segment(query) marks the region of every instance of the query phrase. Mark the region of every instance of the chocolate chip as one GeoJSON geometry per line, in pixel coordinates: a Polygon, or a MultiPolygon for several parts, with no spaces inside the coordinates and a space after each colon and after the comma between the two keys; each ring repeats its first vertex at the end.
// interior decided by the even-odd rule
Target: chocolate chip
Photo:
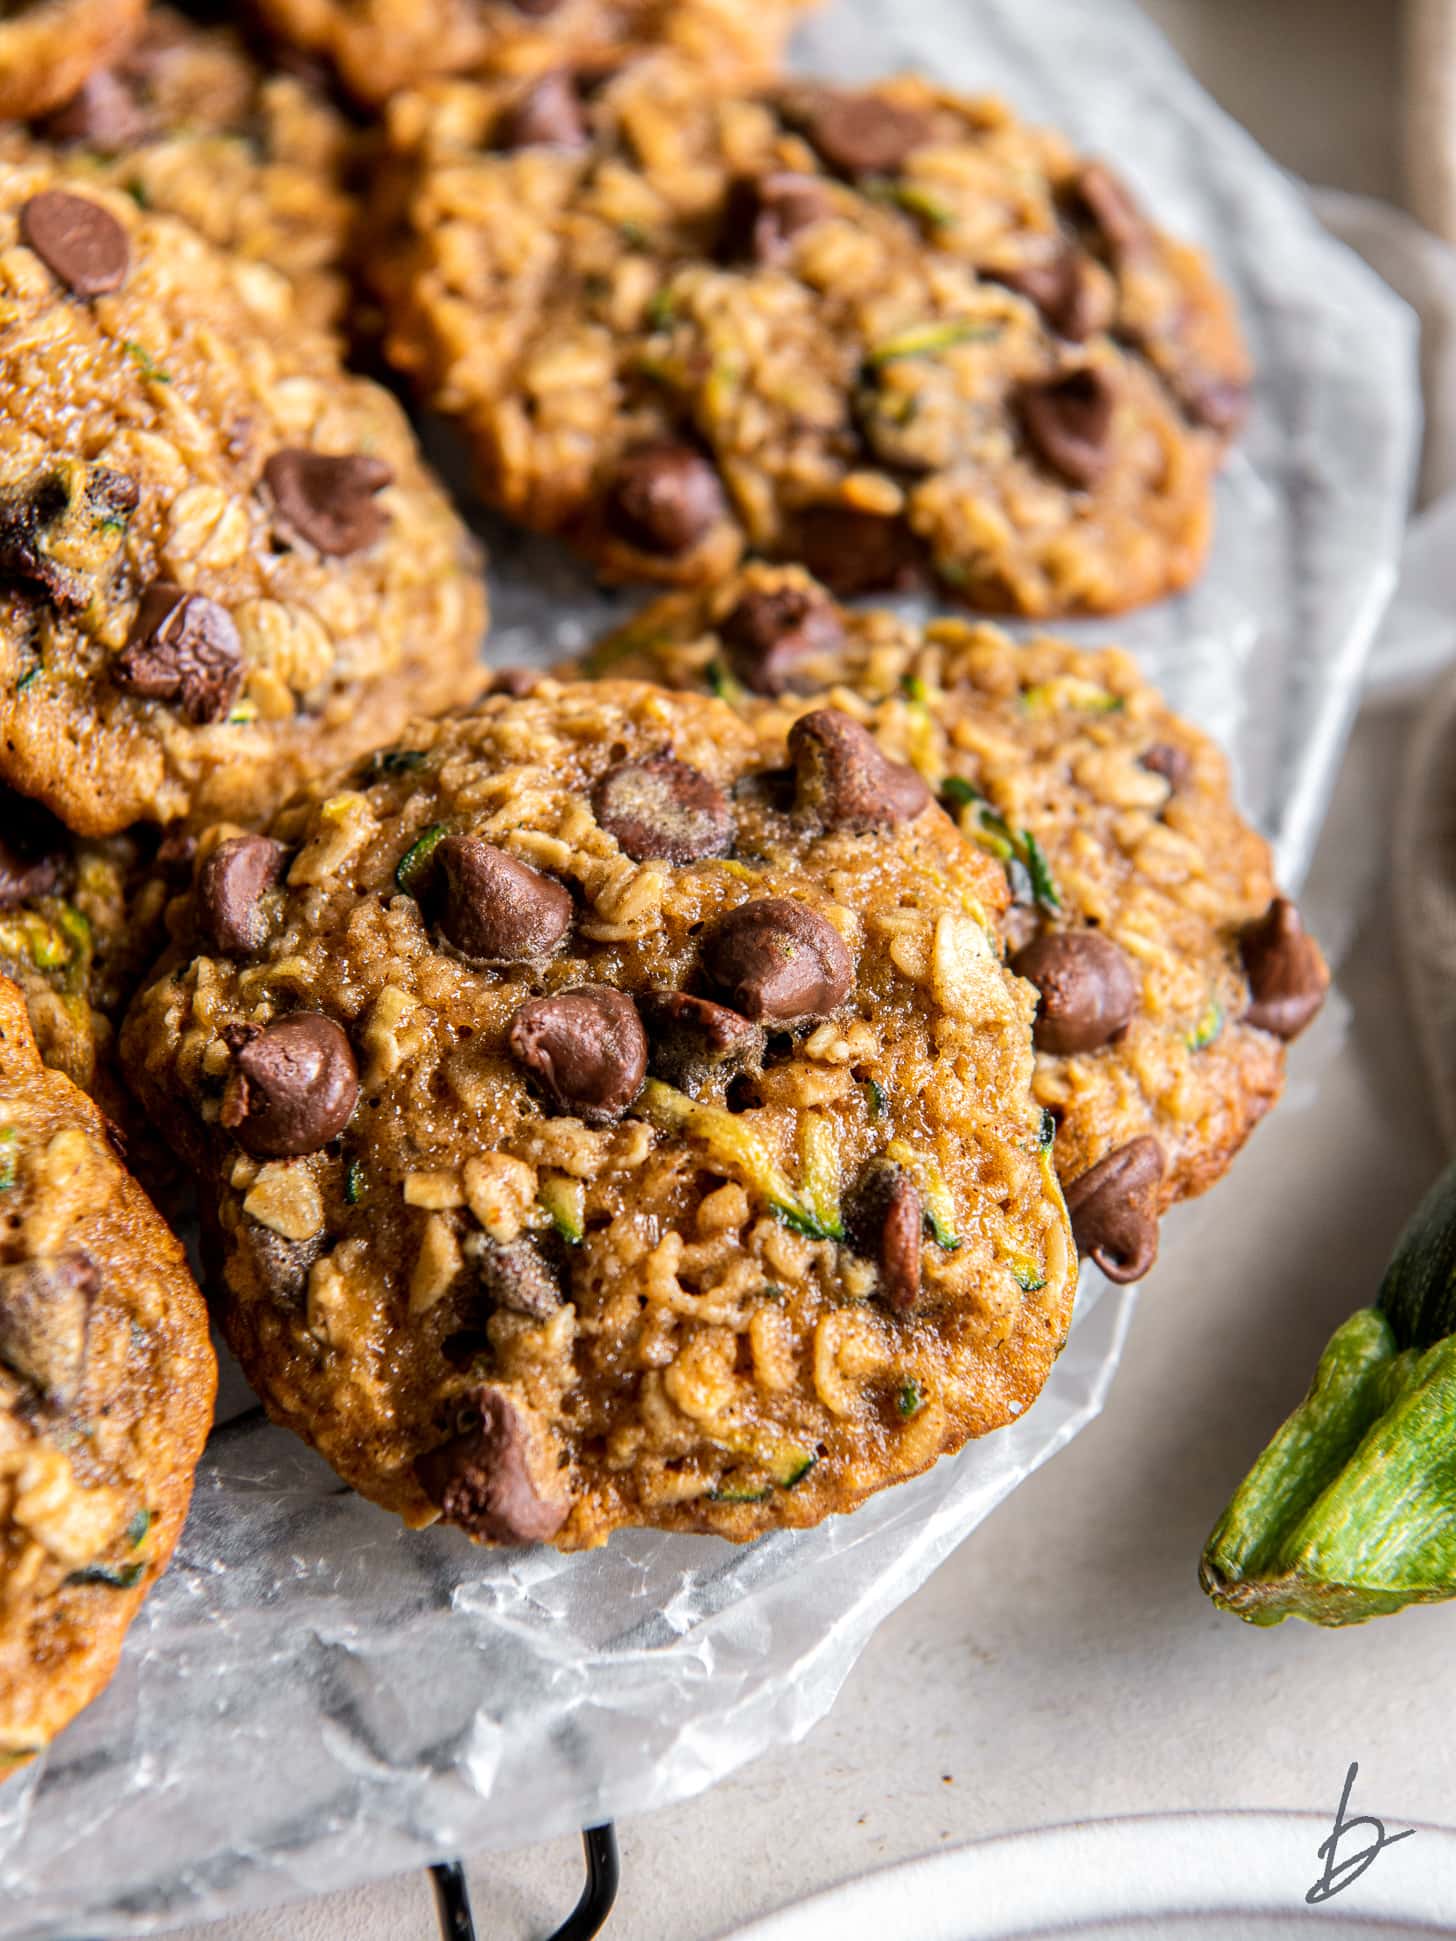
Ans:
{"type": "Polygon", "coordinates": [[[76,1250],[52,1257],[42,1256],[0,1268],[0,1361],[38,1392],[46,1406],[67,1408],[79,1392],[84,1372],[91,1308],[101,1278],[95,1264],[86,1253],[76,1250]]]}
{"type": "Polygon", "coordinates": [[[1183,747],[1170,743],[1158,743],[1147,749],[1139,759],[1141,766],[1148,771],[1162,776],[1168,783],[1172,793],[1176,793],[1185,787],[1191,778],[1194,765],[1192,755],[1183,747]]]}
{"type": "Polygon", "coordinates": [[[1184,413],[1192,423],[1221,437],[1231,437],[1240,429],[1247,414],[1249,399],[1248,386],[1235,380],[1184,372],[1174,381],[1174,389],[1184,413]]]}
{"type": "Polygon", "coordinates": [[[1159,1190],[1165,1164],[1163,1151],[1155,1139],[1145,1134],[1114,1150],[1065,1188],[1065,1198],[1079,1254],[1089,1257],[1112,1282],[1129,1283],[1144,1277],[1157,1259],[1159,1231],[1159,1190]]]}
{"type": "Polygon", "coordinates": [[[694,549],[726,515],[727,507],[717,473],[705,458],[687,446],[661,441],[632,448],[621,457],[609,489],[606,507],[607,522],[616,535],[640,550],[666,556],[680,555],[694,549]]]}
{"type": "Polygon", "coordinates": [[[480,964],[522,963],[549,957],[567,937],[573,921],[573,901],[565,886],[477,836],[454,835],[445,837],[434,850],[433,863],[441,890],[439,926],[446,938],[465,958],[480,964]]]}
{"type": "Polygon", "coordinates": [[[576,150],[587,145],[589,137],[581,102],[569,73],[558,70],[540,76],[503,111],[496,128],[496,144],[501,150],[512,151],[540,145],[576,150]]]}
{"type": "Polygon", "coordinates": [[[199,938],[205,950],[216,955],[245,955],[256,950],[264,941],[269,927],[261,907],[261,898],[279,882],[288,853],[282,844],[262,835],[248,834],[219,843],[202,867],[197,880],[195,907],[199,938]]]}
{"type": "Polygon", "coordinates": [[[1068,341],[1082,342],[1111,322],[1110,306],[1099,301],[1098,286],[1090,265],[1080,251],[1069,244],[1048,261],[982,272],[988,279],[1010,289],[1032,302],[1052,329],[1068,341]]]}
{"type": "Polygon", "coordinates": [[[605,986],[583,986],[529,1001],[517,1008],[507,1037],[511,1055],[531,1074],[556,1109],[581,1117],[588,1125],[603,1126],[619,1119],[639,1093],[646,1074],[647,1042],[636,1008],[627,995],[605,986]]]}
{"type": "Polygon", "coordinates": [[[1278,896],[1263,917],[1245,929],[1240,939],[1240,952],[1253,999],[1244,1015],[1246,1022],[1288,1041],[1297,1037],[1321,1009],[1329,984],[1329,974],[1316,941],[1306,932],[1295,904],[1278,896]]]}
{"type": "MultiPolygon", "coordinates": [[[[787,586],[747,590],[721,624],[720,635],[731,672],[750,692],[773,697],[794,689],[804,672],[803,662],[839,651],[844,645],[844,628],[830,598],[821,588],[787,586]]],[[[809,686],[826,684],[810,679],[809,686]]]]}
{"type": "Polygon", "coordinates": [[[790,1022],[831,1013],[847,996],[855,978],[853,962],[845,942],[833,925],[809,906],[791,898],[777,897],[750,900],[719,920],[709,934],[703,958],[708,979],[735,1011],[754,1021],[790,1022]]]}
{"type": "Polygon", "coordinates": [[[155,859],[157,867],[170,878],[190,877],[197,846],[197,838],[180,820],[168,825],[157,848],[155,859]]]}
{"type": "Polygon", "coordinates": [[[792,258],[794,237],[835,212],[828,185],[815,176],[785,172],[738,178],[730,185],[725,204],[717,254],[727,263],[746,261],[765,266],[780,266],[792,258]]]}
{"type": "Polygon", "coordinates": [[[837,594],[847,597],[876,590],[910,590],[924,578],[925,556],[921,543],[900,518],[888,518],[839,504],[810,507],[799,514],[781,550],[784,556],[798,559],[809,572],[837,594]]]}
{"type": "Polygon", "coordinates": [[[847,1208],[847,1234],[853,1249],[880,1264],[882,1297],[893,1311],[903,1313],[914,1306],[920,1294],[924,1219],[923,1197],[914,1182],[894,1161],[882,1159],[871,1162],[852,1193],[847,1208]]]}
{"type": "Polygon", "coordinates": [[[94,201],[58,190],[45,190],[23,203],[19,213],[20,238],[73,294],[87,298],[113,292],[123,284],[129,265],[129,242],[125,231],[116,218],[94,201]]]}
{"type": "Polygon", "coordinates": [[[88,605],[97,587],[97,575],[75,564],[78,540],[92,547],[101,528],[120,533],[139,502],[139,488],[134,477],[95,464],[88,467],[75,466],[29,478],[0,492],[0,579],[35,584],[63,612],[77,611],[88,605]]]}
{"type": "Polygon", "coordinates": [[[525,667],[508,666],[492,671],[484,691],[486,695],[504,694],[514,698],[525,698],[532,694],[545,677],[542,670],[525,667]]]}
{"type": "Polygon", "coordinates": [[[12,908],[30,899],[55,891],[60,879],[60,865],[67,848],[67,837],[62,825],[41,806],[0,787],[0,911],[12,908]]]}
{"type": "Polygon", "coordinates": [[[830,94],[814,107],[806,132],[811,143],[828,166],[850,177],[897,172],[914,151],[931,139],[931,127],[923,116],[874,94],[830,94]]]}
{"type": "Polygon", "coordinates": [[[593,787],[591,801],[599,825],[615,838],[627,855],[638,861],[658,858],[681,864],[708,857],[726,856],[732,848],[735,832],[733,814],[724,793],[708,777],[664,752],[639,762],[622,763],[603,774],[593,787]]]}
{"type": "Polygon", "coordinates": [[[480,1244],[474,1255],[477,1275],[483,1292],[493,1305],[539,1320],[548,1319],[562,1304],[561,1292],[553,1275],[536,1247],[527,1240],[498,1244],[481,1235],[480,1244]]]}
{"type": "Polygon", "coordinates": [[[823,708],[800,717],[789,731],[788,748],[796,770],[795,812],[812,819],[826,830],[866,830],[912,821],[931,804],[930,792],[914,768],[890,760],[863,726],[838,709],[823,708]]]}
{"type": "Polygon", "coordinates": [[[81,144],[110,154],[135,146],[149,136],[149,121],[132,87],[116,72],[104,69],[92,74],[77,94],[45,119],[42,130],[47,140],[60,145],[81,144]]]}
{"type": "Polygon", "coordinates": [[[1093,162],[1083,166],[1073,184],[1072,195],[1075,209],[1092,223],[1115,263],[1135,258],[1150,248],[1153,233],[1135,196],[1118,175],[1105,163],[1093,162]]]}
{"type": "Polygon", "coordinates": [[[1027,438],[1035,452],[1072,485],[1087,488],[1096,484],[1110,463],[1109,435],[1112,428],[1115,400],[1112,385],[1100,371],[1089,367],[1041,385],[1025,387],[1018,396],[1027,438]]]}
{"type": "Polygon", "coordinates": [[[375,495],[393,481],[393,469],[381,459],[365,454],[330,455],[291,447],[274,453],[264,464],[263,475],[282,523],[325,556],[346,556],[373,546],[387,530],[389,513],[376,502],[375,495]]]}
{"type": "Polygon", "coordinates": [[[223,1094],[221,1122],[247,1151],[261,1157],[297,1156],[317,1151],[344,1129],[353,1113],[359,1090],[355,1061],[346,1035],[336,1022],[318,1013],[302,1012],[267,1027],[235,1049],[233,1070],[223,1094]]]}
{"type": "Polygon", "coordinates": [[[169,582],[154,581],[143,594],[129,637],[114,669],[119,683],[141,697],[179,704],[186,719],[199,726],[227,715],[243,683],[242,644],[229,612],[214,601],[169,582]]]}
{"type": "Polygon", "coordinates": [[[290,1240],[247,1217],[238,1231],[238,1245],[252,1267],[259,1289],[263,1296],[281,1306],[295,1308],[304,1304],[311,1267],[322,1255],[328,1237],[322,1232],[304,1241],[290,1240]]]}
{"type": "Polygon", "coordinates": [[[479,1414],[479,1424],[418,1459],[414,1469],[422,1487],[446,1520],[463,1528],[479,1542],[509,1544],[548,1541],[560,1528],[569,1513],[570,1502],[559,1494],[558,1470],[544,1434],[521,1406],[502,1390],[486,1384],[468,1396],[465,1402],[479,1414]]]}
{"type": "Polygon", "coordinates": [[[1038,1050],[1069,1056],[1106,1045],[1127,1026],[1139,1005],[1140,985],[1124,952],[1109,939],[1091,930],[1046,932],[1016,954],[1010,967],[1036,987],[1041,996],[1033,1033],[1038,1050]]]}
{"type": "Polygon", "coordinates": [[[639,1009],[647,1027],[651,1073],[694,1097],[712,1074],[753,1073],[761,1068],[765,1042],[764,1029],[727,1007],[692,994],[657,990],[639,998],[639,1009]]]}

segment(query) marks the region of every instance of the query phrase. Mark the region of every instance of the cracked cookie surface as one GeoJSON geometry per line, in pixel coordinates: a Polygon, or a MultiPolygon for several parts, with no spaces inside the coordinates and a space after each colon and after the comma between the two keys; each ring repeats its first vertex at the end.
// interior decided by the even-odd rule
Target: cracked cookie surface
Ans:
{"type": "Polygon", "coordinates": [[[297,781],[389,735],[415,708],[434,711],[471,698],[485,608],[477,548],[424,464],[402,413],[384,390],[343,371],[329,342],[300,321],[282,277],[220,253],[176,220],[143,211],[121,190],[76,182],[45,157],[0,166],[0,775],[84,835],[113,834],[134,822],[259,815],[297,781]]]}
{"type": "Polygon", "coordinates": [[[110,1680],[128,1625],[172,1553],[186,1516],[194,1472],[210,1424],[216,1374],[205,1309],[177,1242],[117,1159],[100,1113],[66,1078],[40,1065],[18,987],[0,977],[0,1778],[43,1748],[110,1680]]]}
{"type": "Polygon", "coordinates": [[[1284,1044],[1311,1020],[1329,982],[1317,947],[1276,890],[1268,847],[1237,813],[1222,753],[1163,703],[1125,653],[1036,637],[1022,644],[990,624],[943,618],[923,626],[887,611],[848,611],[799,569],[753,566],[708,594],[667,595],[600,643],[585,665],[604,676],[645,678],[725,695],[762,740],[765,759],[781,759],[795,720],[829,704],[853,714],[894,758],[913,764],[971,841],[1005,868],[1012,900],[1001,923],[1014,967],[1038,987],[1036,1096],[1059,1122],[1054,1151],[1080,1238],[1118,1278],[1135,1278],[1152,1264],[1158,1212],[1214,1183],[1283,1087],[1284,1044]],[[1138,1218],[1114,1243],[1095,1229],[1131,1206],[1138,1218]]]}
{"type": "Polygon", "coordinates": [[[189,915],[123,1028],[123,1059],[142,1100],[170,1125],[217,1210],[228,1339],[274,1415],[312,1440],[350,1483],[416,1525],[442,1514],[481,1539],[590,1547],[624,1524],[715,1532],[738,1540],[843,1511],[1030,1406],[1066,1333],[1076,1262],[1032,1087],[1031,989],[1004,970],[993,938],[1005,874],[962,839],[919,782],[833,709],[802,725],[789,762],[765,763],[753,731],[718,702],[632,683],[542,684],[408,736],[284,807],[265,834],[203,844],[189,915]]]}
{"type": "Polygon", "coordinates": [[[1159,232],[1115,173],[990,101],[960,98],[906,77],[856,96],[796,82],[730,95],[670,63],[648,63],[605,84],[559,72],[527,84],[439,87],[393,105],[398,164],[379,177],[375,274],[388,318],[388,352],[430,403],[462,425],[488,502],[531,528],[560,534],[611,579],[711,584],[748,552],[802,562],[845,593],[934,578],[974,608],[1041,614],[1119,610],[1187,585],[1201,567],[1210,531],[1212,475],[1243,408],[1249,372],[1232,308],[1201,256],[1159,232]]]}

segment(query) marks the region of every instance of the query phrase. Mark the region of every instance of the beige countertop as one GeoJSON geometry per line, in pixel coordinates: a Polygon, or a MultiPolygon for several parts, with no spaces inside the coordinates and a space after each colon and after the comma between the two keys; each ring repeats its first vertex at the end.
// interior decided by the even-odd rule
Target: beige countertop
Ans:
{"type": "MultiPolygon", "coordinates": [[[[623,1887],[608,1934],[629,1941],[707,1941],[745,1918],[884,1863],[992,1833],[1077,1818],[1198,1806],[1333,1808],[1349,1760],[1358,1759],[1367,1810],[1456,1824],[1456,1746],[1428,1713],[1447,1671],[1455,1617],[1434,1608],[1384,1626],[1327,1636],[1293,1624],[1268,1634],[1247,1630],[1209,1607],[1194,1580],[1200,1544],[1235,1479],[1304,1383],[1332,1326],[1375,1290],[1393,1235],[1440,1160],[1392,959],[1384,881],[1383,822],[1407,724],[1374,713],[1357,729],[1309,896],[1333,934],[1357,930],[1341,974],[1351,1019],[1298,1051],[1290,1101],[1261,1132],[1227,1186],[1185,1216],[1175,1255],[1147,1286],[1106,1414],[1017,1493],[873,1639],[828,1718],[803,1743],[762,1760],[706,1796],[622,1827],[623,1887]]],[[[1316,181],[1387,196],[1398,188],[1396,7],[1362,0],[1146,0],[1208,84],[1284,164],[1316,181]]],[[[424,1876],[196,1931],[192,1941],[432,1941],[437,1929],[424,1876]]],[[[562,1840],[470,1864],[478,1923],[496,1941],[544,1934],[568,1912],[582,1876],[578,1843],[562,1840]]]]}

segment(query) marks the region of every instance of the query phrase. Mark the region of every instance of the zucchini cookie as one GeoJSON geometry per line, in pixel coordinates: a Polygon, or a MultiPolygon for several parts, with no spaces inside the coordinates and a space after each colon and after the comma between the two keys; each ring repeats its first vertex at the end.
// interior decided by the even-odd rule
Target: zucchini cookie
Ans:
{"type": "Polygon", "coordinates": [[[714,1532],[736,1539],[820,1521],[1020,1414],[1040,1390],[1069,1323],[1077,1269],[1043,1115],[1031,1096],[1033,990],[1003,968],[994,938],[1005,874],[960,837],[913,771],[887,761],[848,717],[829,708],[801,723],[787,770],[721,702],[635,684],[542,682],[527,697],[493,696],[467,716],[410,726],[404,741],[286,804],[267,833],[203,846],[189,917],[122,1030],[127,1073],[213,1198],[228,1340],[274,1416],[312,1441],[352,1485],[417,1526],[443,1515],[481,1541],[591,1546],[626,1524],[714,1532]]]}
{"type": "Polygon", "coordinates": [[[19,0],[0,9],[0,118],[22,118],[46,113],[76,92],[92,72],[118,56],[137,31],[145,12],[146,0],[19,0]]]}
{"type": "Polygon", "coordinates": [[[388,316],[388,354],[468,436],[486,500],[529,527],[562,535],[611,579],[711,584],[750,552],[802,562],[844,594],[933,577],[970,606],[1038,615],[1117,610],[1183,587],[1200,569],[1210,532],[1212,475],[1242,408],[1249,373],[1233,312],[1201,256],[1159,234],[1106,165],[1081,161],[1056,135],[1022,126],[999,102],[958,98],[909,77],[854,96],[799,84],[728,96],[677,65],[655,62],[602,86],[558,72],[525,86],[454,86],[395,104],[396,170],[382,173],[375,273],[388,316]]]}
{"type": "Polygon", "coordinates": [[[308,323],[333,329],[343,323],[350,291],[344,267],[356,218],[351,180],[359,136],[318,87],[299,75],[265,70],[233,27],[199,27],[165,6],[149,13],[143,32],[116,63],[92,73],[78,92],[38,125],[36,132],[59,149],[79,176],[116,183],[145,208],[178,215],[220,247],[284,272],[293,285],[299,310],[308,323]]]}
{"type": "Polygon", "coordinates": [[[814,0],[261,0],[262,15],[282,41],[332,63],[345,87],[360,101],[377,107],[398,91],[440,76],[473,72],[525,76],[571,67],[612,69],[643,51],[665,50],[711,71],[771,70],[797,17],[814,0]]]}
{"type": "Polygon", "coordinates": [[[72,1084],[40,1064],[19,989],[0,978],[0,1777],[40,1750],[104,1687],[113,1672],[127,1626],[172,1553],[186,1516],[194,1472],[210,1424],[216,1374],[205,1309],[178,1243],[115,1157],[100,1113],[72,1084]]]}
{"type": "Polygon", "coordinates": [[[869,727],[889,756],[912,763],[973,843],[1004,866],[1012,899],[1002,923],[1013,968],[1038,987],[1036,1097],[1057,1119],[1055,1153],[1081,1249],[1114,1279],[1137,1279],[1156,1258],[1158,1214],[1174,1201],[1201,1193],[1221,1175],[1283,1086],[1284,1046],[1315,1016],[1329,983],[1321,953],[1273,882],[1269,848],[1236,812],[1224,757],[1206,737],[1170,711],[1123,651],[1089,651],[1043,636],[1022,645],[991,624],[942,619],[923,627],[888,612],[846,611],[800,569],[755,566],[708,595],[667,595],[598,646],[587,667],[604,675],[652,678],[675,688],[714,687],[751,723],[772,761],[802,715],[832,705],[869,727]]]}
{"type": "Polygon", "coordinates": [[[258,815],[297,781],[390,735],[415,709],[431,712],[468,700],[475,689],[485,601],[476,547],[423,463],[405,418],[386,391],[344,372],[329,341],[302,324],[281,276],[222,254],[179,221],[142,210],[119,188],[76,182],[41,155],[0,168],[0,755],[0,780],[43,802],[80,835],[110,835],[137,821],[258,815]]]}

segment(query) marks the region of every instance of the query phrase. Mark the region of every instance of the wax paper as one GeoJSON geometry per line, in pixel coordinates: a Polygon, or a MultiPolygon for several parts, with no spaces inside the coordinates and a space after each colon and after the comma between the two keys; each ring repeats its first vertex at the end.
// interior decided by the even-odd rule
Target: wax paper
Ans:
{"type": "MultiPolygon", "coordinates": [[[[686,1797],[822,1717],[869,1634],[1012,1489],[1097,1414],[1111,1381],[1134,1297],[1085,1277],[1074,1334],[1043,1396],[1022,1421],[844,1519],[737,1550],[716,1540],[625,1533],[591,1556],[479,1552],[452,1530],[412,1533],[347,1492],[299,1442],[264,1423],[233,1374],[177,1561],[134,1627],[114,1686],[33,1768],[0,1787],[0,1936],[127,1935],[368,1879],[456,1851],[509,1846],[686,1797]]],[[[1121,166],[1162,221],[1208,246],[1239,298],[1260,373],[1252,424],[1220,487],[1218,537],[1206,580],[1186,599],[1082,633],[1132,645],[1173,700],[1230,748],[1245,805],[1276,842],[1287,881],[1307,865],[1375,627],[1393,581],[1414,455],[1418,412],[1413,319],[1370,272],[1320,228],[1302,195],[1197,88],[1147,21],[1124,0],[839,0],[802,35],[799,66],[846,79],[917,65],[964,89],[992,88],[1121,166]]],[[[486,527],[493,554],[496,660],[547,660],[580,645],[629,601],[604,597],[555,549],[486,527]]]]}

